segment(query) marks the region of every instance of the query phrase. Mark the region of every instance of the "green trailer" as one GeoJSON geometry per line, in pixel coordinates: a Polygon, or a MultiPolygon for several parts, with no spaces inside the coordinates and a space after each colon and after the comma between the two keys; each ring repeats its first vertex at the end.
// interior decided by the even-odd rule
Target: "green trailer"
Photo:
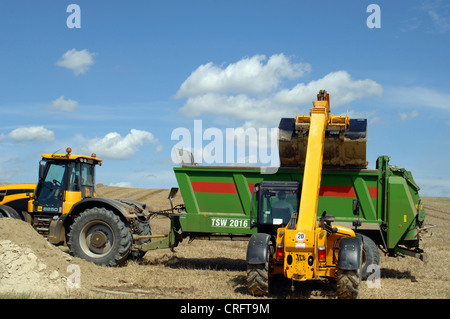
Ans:
{"type": "MultiPolygon", "coordinates": [[[[318,208],[318,221],[323,210],[335,217],[334,224],[349,227],[369,238],[389,256],[408,255],[424,259],[425,253],[419,248],[420,234],[424,227],[425,212],[419,194],[419,189],[410,172],[405,169],[389,166],[389,156],[380,156],[377,160],[376,169],[323,169],[318,208]],[[355,210],[354,204],[360,208],[355,210]]],[[[280,168],[275,174],[265,174],[260,168],[187,165],[173,168],[184,203],[181,213],[176,215],[179,237],[202,238],[228,238],[233,239],[246,238],[259,231],[256,220],[262,209],[258,204],[264,202],[257,197],[258,186],[263,182],[297,182],[301,185],[303,174],[302,169],[291,167],[280,168]]],[[[298,195],[289,198],[293,207],[298,207],[298,195]]],[[[276,187],[272,193],[276,195],[276,187]]]]}

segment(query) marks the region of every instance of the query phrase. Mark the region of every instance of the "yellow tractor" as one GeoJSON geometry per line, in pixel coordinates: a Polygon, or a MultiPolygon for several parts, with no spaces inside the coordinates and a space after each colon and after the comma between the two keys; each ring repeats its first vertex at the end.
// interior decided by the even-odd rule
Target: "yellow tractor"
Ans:
{"type": "Polygon", "coordinates": [[[68,147],[65,154],[43,154],[39,167],[39,180],[37,185],[31,184],[11,185],[0,187],[0,217],[9,217],[23,220],[29,223],[52,244],[67,244],[72,255],[102,265],[119,265],[126,261],[129,255],[138,257],[144,252],[138,251],[132,251],[134,241],[138,244],[148,243],[151,239],[151,230],[149,224],[149,211],[146,205],[135,201],[124,199],[112,199],[100,198],[96,196],[95,169],[96,165],[101,165],[102,161],[93,154],[89,156],[71,154],[72,150],[68,147]]]}
{"type": "MultiPolygon", "coordinates": [[[[267,229],[267,223],[258,222],[258,233],[254,234],[250,239],[247,251],[247,284],[249,292],[254,295],[268,295],[270,288],[270,284],[275,275],[281,275],[293,281],[303,281],[317,279],[322,277],[335,278],[337,283],[337,294],[339,298],[357,298],[361,281],[362,245],[361,237],[355,237],[355,232],[351,229],[339,226],[333,225],[334,217],[325,212],[318,214],[318,203],[324,157],[324,147],[327,139],[342,136],[340,146],[345,147],[344,133],[350,121],[347,116],[334,116],[330,114],[329,95],[325,90],[321,90],[317,96],[309,116],[296,116],[295,125],[299,136],[306,136],[303,177],[301,186],[285,181],[275,182],[271,181],[260,183],[256,189],[256,195],[261,206],[269,206],[271,194],[281,193],[279,189],[299,197],[299,209],[293,212],[286,206],[275,208],[279,211],[286,210],[285,214],[291,216],[288,223],[282,223],[283,217],[273,220],[273,224],[285,225],[277,228],[267,229]]],[[[363,154],[364,158],[359,160],[365,164],[365,153],[358,152],[354,154],[363,154]]],[[[357,203],[348,209],[358,210],[357,203]]],[[[290,156],[285,152],[283,155],[287,160],[290,156]]],[[[264,216],[259,218],[265,218],[264,209],[260,209],[264,216]]],[[[274,213],[275,207],[271,207],[270,212],[274,213]]],[[[352,143],[358,148],[360,144],[352,143]]],[[[338,159],[336,163],[343,163],[338,159]]],[[[346,161],[351,164],[355,162],[346,161]]]]}

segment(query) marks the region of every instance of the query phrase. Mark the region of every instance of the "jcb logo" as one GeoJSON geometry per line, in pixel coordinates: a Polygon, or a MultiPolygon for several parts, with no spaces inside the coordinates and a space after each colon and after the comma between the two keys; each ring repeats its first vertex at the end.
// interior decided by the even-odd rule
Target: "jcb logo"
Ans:
{"type": "Polygon", "coordinates": [[[296,254],[296,261],[298,262],[307,260],[306,259],[306,257],[302,254],[296,254]]]}

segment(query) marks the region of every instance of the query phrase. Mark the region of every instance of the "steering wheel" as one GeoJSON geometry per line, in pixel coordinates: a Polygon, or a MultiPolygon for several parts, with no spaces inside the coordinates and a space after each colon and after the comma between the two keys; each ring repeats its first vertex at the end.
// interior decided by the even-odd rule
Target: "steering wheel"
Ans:
{"type": "Polygon", "coordinates": [[[54,185],[56,185],[59,189],[61,186],[61,182],[55,179],[52,180],[54,181],[52,181],[54,185]]]}

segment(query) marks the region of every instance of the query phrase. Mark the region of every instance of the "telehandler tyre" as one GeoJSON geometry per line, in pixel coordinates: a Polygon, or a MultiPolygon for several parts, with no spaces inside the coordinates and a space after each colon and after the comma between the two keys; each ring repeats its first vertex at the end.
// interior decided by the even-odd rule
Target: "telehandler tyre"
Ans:
{"type": "Polygon", "coordinates": [[[269,293],[269,286],[268,263],[257,265],[253,265],[247,264],[247,283],[248,291],[251,295],[256,296],[267,296],[269,293]]]}
{"type": "Polygon", "coordinates": [[[361,272],[361,276],[363,281],[368,279],[371,274],[368,270],[370,265],[374,265],[379,266],[380,261],[380,257],[378,248],[374,241],[370,238],[364,235],[356,234],[356,236],[360,238],[363,243],[362,259],[361,272]]]}
{"type": "Polygon", "coordinates": [[[274,250],[273,245],[268,244],[267,249],[267,261],[263,264],[247,264],[247,288],[249,293],[254,296],[265,296],[269,295],[270,278],[269,273],[269,260],[273,254],[274,250]]]}
{"type": "Polygon", "coordinates": [[[361,280],[361,274],[360,276],[361,271],[349,270],[345,270],[339,269],[337,275],[337,297],[340,299],[357,299],[359,294],[359,287],[361,280]]]}
{"type": "Polygon", "coordinates": [[[131,250],[132,242],[132,235],[130,227],[116,215],[113,211],[102,208],[95,207],[87,209],[78,216],[70,227],[70,231],[68,235],[68,244],[71,254],[75,256],[100,265],[118,266],[125,262],[131,250]]]}

